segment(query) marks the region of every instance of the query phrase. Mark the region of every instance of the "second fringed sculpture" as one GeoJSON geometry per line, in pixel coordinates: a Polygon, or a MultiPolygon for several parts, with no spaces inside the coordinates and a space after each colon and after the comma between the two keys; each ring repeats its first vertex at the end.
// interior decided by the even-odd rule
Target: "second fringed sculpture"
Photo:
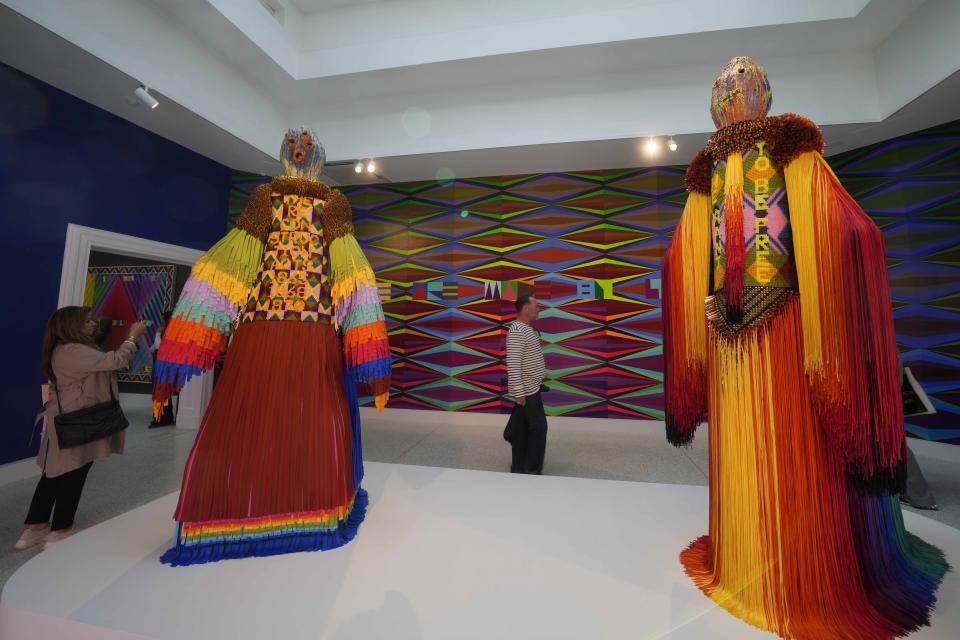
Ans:
{"type": "Polygon", "coordinates": [[[291,130],[284,139],[280,157],[286,174],[256,189],[235,227],[194,265],[157,354],[154,411],[157,415],[189,378],[212,368],[232,336],[223,369],[187,463],[178,506],[175,543],[161,561],[174,565],[338,547],[353,539],[366,511],[367,493],[360,487],[363,474],[357,385],[366,385],[381,410],[388,400],[391,363],[386,328],[373,272],[353,235],[350,206],[342,194],[318,181],[324,165],[324,151],[312,130],[291,130]]]}
{"type": "Polygon", "coordinates": [[[686,572],[709,597],[745,622],[788,638],[882,639],[904,635],[928,623],[938,586],[949,567],[941,551],[905,531],[898,497],[904,481],[905,445],[900,387],[883,241],[879,230],[841,185],[822,156],[822,134],[812,122],[793,114],[767,117],[772,95],[765,71],[743,56],[730,61],[713,86],[711,112],[718,130],[690,165],[686,180],[689,197],[662,267],[667,438],[677,446],[689,444],[700,421],[709,416],[709,534],[694,541],[680,556],[686,572]]]}

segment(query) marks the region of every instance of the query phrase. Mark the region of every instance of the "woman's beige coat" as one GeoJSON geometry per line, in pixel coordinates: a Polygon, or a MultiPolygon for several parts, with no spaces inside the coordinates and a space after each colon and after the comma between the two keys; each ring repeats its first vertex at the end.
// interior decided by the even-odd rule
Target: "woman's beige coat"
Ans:
{"type": "MultiPolygon", "coordinates": [[[[116,351],[106,352],[85,345],[74,343],[56,346],[53,353],[52,364],[63,412],[66,413],[111,400],[111,387],[116,398],[118,393],[115,371],[128,367],[138,348],[126,340],[116,351]]],[[[60,450],[53,418],[59,413],[56,397],[51,393],[51,397],[44,409],[45,426],[37,461],[48,477],[55,477],[81,467],[93,460],[124,452],[124,432],[80,446],[60,450]]]]}

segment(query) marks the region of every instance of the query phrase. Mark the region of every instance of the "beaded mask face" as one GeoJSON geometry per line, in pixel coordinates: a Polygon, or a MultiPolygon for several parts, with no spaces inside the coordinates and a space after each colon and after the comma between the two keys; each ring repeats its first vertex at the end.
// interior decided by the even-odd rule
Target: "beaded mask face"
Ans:
{"type": "Polygon", "coordinates": [[[284,170],[284,175],[305,178],[313,180],[318,180],[325,166],[325,151],[314,131],[308,128],[295,128],[288,131],[281,146],[279,158],[284,170]]]}
{"type": "Polygon", "coordinates": [[[711,114],[715,125],[719,129],[738,122],[753,120],[763,117],[769,112],[772,102],[772,94],[765,70],[753,62],[751,58],[744,56],[739,56],[727,63],[714,83],[711,98],[711,114]]]}

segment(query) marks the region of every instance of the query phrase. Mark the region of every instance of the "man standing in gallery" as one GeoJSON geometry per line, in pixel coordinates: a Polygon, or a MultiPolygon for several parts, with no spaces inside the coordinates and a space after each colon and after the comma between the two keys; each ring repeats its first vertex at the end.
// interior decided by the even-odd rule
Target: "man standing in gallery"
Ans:
{"type": "Polygon", "coordinates": [[[512,457],[511,472],[541,475],[545,452],[547,424],[542,396],[545,367],[540,335],[533,325],[538,315],[538,304],[536,298],[530,295],[519,295],[516,301],[517,318],[510,327],[507,337],[508,392],[515,404],[504,437],[512,444],[512,457]]]}

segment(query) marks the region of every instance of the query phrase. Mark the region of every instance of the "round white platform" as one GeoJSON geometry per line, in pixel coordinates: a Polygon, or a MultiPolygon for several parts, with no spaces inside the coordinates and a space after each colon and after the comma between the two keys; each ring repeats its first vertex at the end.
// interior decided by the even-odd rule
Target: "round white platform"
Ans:
{"type": "MultiPolygon", "coordinates": [[[[702,487],[547,477],[368,463],[366,485],[372,499],[367,518],[356,541],[335,551],[227,561],[194,567],[170,568],[157,562],[172,537],[175,493],[81,533],[30,560],[8,582],[0,600],[0,635],[4,640],[162,638],[184,640],[288,638],[373,639],[628,638],[632,640],[662,638],[771,638],[715,607],[684,575],[677,560],[678,552],[707,528],[707,489],[702,487]]],[[[960,578],[953,572],[945,580],[932,625],[911,638],[955,638],[960,625],[960,578]]],[[[960,531],[907,512],[906,525],[913,532],[944,549],[954,567],[960,567],[960,531]]]]}

